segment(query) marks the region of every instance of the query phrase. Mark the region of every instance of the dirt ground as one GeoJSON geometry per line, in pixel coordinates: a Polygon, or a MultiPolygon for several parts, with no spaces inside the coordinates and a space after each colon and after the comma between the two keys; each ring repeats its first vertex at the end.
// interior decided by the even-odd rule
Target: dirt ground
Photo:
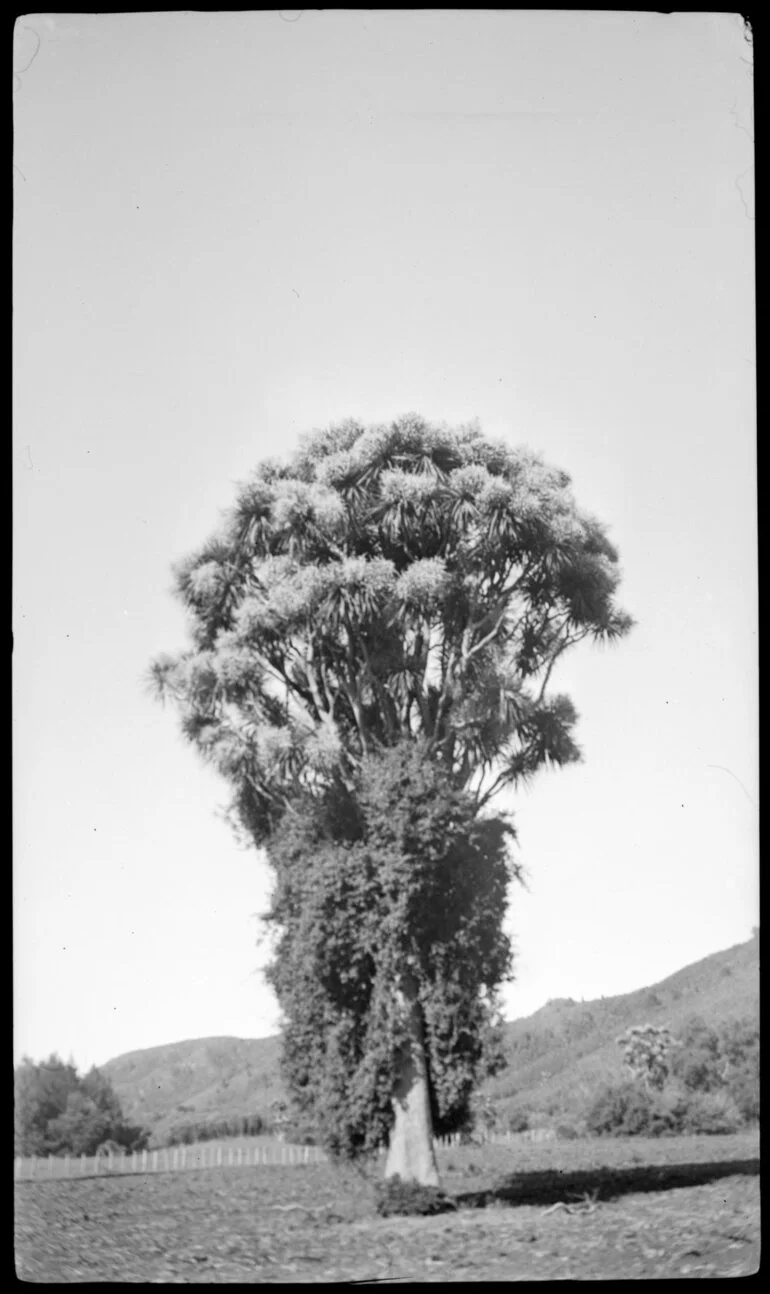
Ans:
{"type": "MultiPolygon", "coordinates": [[[[644,1156],[637,1146],[627,1151],[566,1146],[567,1167],[541,1161],[514,1175],[456,1154],[441,1167],[456,1210],[427,1218],[379,1218],[374,1214],[372,1179],[328,1166],[256,1169],[220,1168],[194,1172],[16,1184],[16,1268],[21,1280],[46,1283],[113,1282],[195,1283],[358,1282],[697,1278],[746,1276],[758,1270],[760,1252],[759,1157],[745,1156],[746,1146],[722,1147],[712,1156],[670,1143],[644,1156]]],[[[547,1159],[557,1160],[556,1146],[547,1159]]]]}

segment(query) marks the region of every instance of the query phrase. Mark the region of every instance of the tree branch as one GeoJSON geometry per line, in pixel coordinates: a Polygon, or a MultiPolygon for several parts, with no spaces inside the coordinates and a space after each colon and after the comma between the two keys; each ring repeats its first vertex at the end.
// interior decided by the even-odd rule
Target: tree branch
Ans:
{"type": "Polygon", "coordinates": [[[319,721],[322,715],[328,712],[328,708],[323,704],[315,674],[315,661],[312,637],[308,637],[307,652],[304,663],[306,676],[313,701],[313,705],[316,712],[314,718],[319,721]]]}
{"type": "Polygon", "coordinates": [[[495,639],[508,613],[509,607],[507,601],[501,613],[496,622],[492,630],[487,634],[470,649],[467,654],[467,659],[469,659],[495,639]]]}
{"type": "Polygon", "coordinates": [[[539,705],[543,699],[552,672],[556,662],[561,654],[570,646],[586,637],[590,630],[586,629],[584,631],[574,634],[567,634],[559,645],[552,653],[540,690],[536,699],[536,704],[539,705]]]}

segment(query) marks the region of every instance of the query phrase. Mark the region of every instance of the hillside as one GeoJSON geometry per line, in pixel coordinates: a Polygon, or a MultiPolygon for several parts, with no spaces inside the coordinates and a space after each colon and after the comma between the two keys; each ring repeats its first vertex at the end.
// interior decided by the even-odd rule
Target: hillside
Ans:
{"type": "Polygon", "coordinates": [[[216,1121],[233,1116],[268,1113],[271,1103],[283,1095],[278,1072],[280,1038],[274,1037],[253,1040],[225,1037],[185,1041],[127,1053],[100,1067],[109,1078],[120,1100],[127,1121],[151,1128],[157,1140],[175,1126],[202,1121],[216,1121]]]}
{"type": "MultiPolygon", "coordinates": [[[[580,1003],[567,999],[553,1000],[531,1016],[505,1025],[505,1046],[509,1067],[484,1088],[503,1114],[523,1106],[543,1114],[574,1111],[597,1082],[622,1072],[622,1057],[614,1038],[632,1024],[667,1024],[675,1033],[691,1016],[700,1015],[711,1025],[759,1013],[759,957],[757,937],[683,968],[659,983],[626,995],[580,1003]]],[[[267,1115],[272,1101],[284,1095],[278,1071],[280,1040],[276,1036],[263,1039],[212,1038],[187,1041],[129,1053],[107,1062],[102,1068],[112,1082],[129,1120],[151,1128],[159,1140],[175,1125],[253,1114],[267,1115]]]]}
{"type": "Polygon", "coordinates": [[[575,1111],[599,1082],[623,1075],[622,1052],[614,1040],[628,1027],[639,1024],[668,1025],[675,1035],[690,1018],[697,1015],[713,1026],[744,1017],[759,1018],[759,960],[758,937],[750,940],[685,967],[659,983],[628,994],[581,1003],[566,999],[553,1000],[529,1017],[509,1023],[504,1034],[508,1069],[486,1085],[486,1091],[503,1114],[519,1106],[546,1113],[575,1111]]]}

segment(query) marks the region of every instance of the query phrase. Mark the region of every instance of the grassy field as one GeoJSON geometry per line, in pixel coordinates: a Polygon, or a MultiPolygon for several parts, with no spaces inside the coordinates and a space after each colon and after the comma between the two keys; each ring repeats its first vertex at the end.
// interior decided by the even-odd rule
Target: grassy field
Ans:
{"type": "Polygon", "coordinates": [[[373,1190],[382,1166],[367,1173],[331,1166],[202,1169],[197,1172],[16,1184],[16,1268],[20,1279],[45,1283],[111,1282],[216,1283],[574,1279],[635,1279],[742,1276],[757,1271],[759,1259],[759,1147],[756,1133],[725,1137],[571,1142],[526,1146],[467,1146],[438,1152],[443,1182],[457,1209],[429,1218],[377,1218],[373,1190]]]}

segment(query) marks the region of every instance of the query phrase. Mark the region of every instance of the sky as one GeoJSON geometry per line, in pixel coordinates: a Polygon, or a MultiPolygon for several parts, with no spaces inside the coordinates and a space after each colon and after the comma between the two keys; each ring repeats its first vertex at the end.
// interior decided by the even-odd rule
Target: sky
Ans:
{"type": "Polygon", "coordinates": [[[263,458],[292,452],[302,434],[350,416],[374,423],[411,411],[451,424],[477,418],[488,435],[531,447],[571,475],[578,504],[602,518],[622,557],[621,603],[638,624],[612,649],[581,644],[553,679],[576,703],[584,761],[508,795],[528,886],[513,889],[506,924],[517,948],[516,979],[503,993],[506,1018],[526,1016],[554,997],[593,998],[631,991],[749,937],[758,918],[758,709],[752,45],[738,14],[459,10],[24,15],[14,35],[13,873],[15,1057],[71,1056],[82,1069],[135,1049],[206,1036],[264,1037],[277,1031],[280,1013],[261,973],[269,954],[260,923],[273,880],[263,854],[238,848],[219,814],[228,793],[144,687],[150,658],[187,644],[184,611],[171,595],[171,565],[214,531],[237,486],[263,458]]]}

